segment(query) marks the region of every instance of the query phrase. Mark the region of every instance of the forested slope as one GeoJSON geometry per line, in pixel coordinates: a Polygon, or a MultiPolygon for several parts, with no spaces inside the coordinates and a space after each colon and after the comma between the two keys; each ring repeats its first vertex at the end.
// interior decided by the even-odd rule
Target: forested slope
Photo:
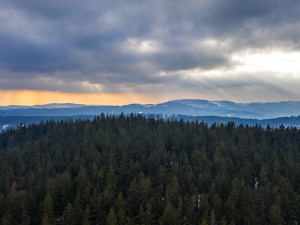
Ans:
{"type": "Polygon", "coordinates": [[[300,206],[300,131],[295,128],[291,129],[282,127],[275,129],[269,128],[236,126],[232,123],[218,126],[195,122],[187,123],[183,121],[167,121],[139,116],[106,117],[102,115],[92,120],[82,120],[58,122],[49,122],[12,129],[0,134],[0,224],[118,224],[237,224],[299,224],[300,206]]]}

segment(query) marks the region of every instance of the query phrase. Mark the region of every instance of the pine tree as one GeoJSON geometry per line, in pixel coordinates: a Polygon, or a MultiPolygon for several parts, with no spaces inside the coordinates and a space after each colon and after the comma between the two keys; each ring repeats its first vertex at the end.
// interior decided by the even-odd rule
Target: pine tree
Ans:
{"type": "Polygon", "coordinates": [[[205,217],[204,217],[200,225],[209,225],[208,222],[207,222],[205,217]]]}
{"type": "Polygon", "coordinates": [[[49,218],[47,213],[45,213],[42,218],[41,225],[49,225],[53,224],[54,221],[52,219],[52,222],[49,218]]]}
{"type": "Polygon", "coordinates": [[[126,207],[125,203],[126,204],[122,196],[122,192],[121,194],[120,192],[116,200],[114,205],[115,209],[116,217],[117,215],[118,224],[124,224],[126,221],[126,215],[125,211],[126,207]]]}
{"type": "Polygon", "coordinates": [[[42,208],[43,216],[43,220],[45,223],[45,224],[49,222],[53,222],[54,220],[54,216],[53,203],[52,196],[49,194],[47,194],[44,199],[42,208]]]}
{"type": "Polygon", "coordinates": [[[84,225],[90,225],[90,209],[89,205],[87,205],[84,211],[83,219],[81,224],[84,225]]]}
{"type": "Polygon", "coordinates": [[[220,225],[227,225],[228,224],[224,215],[220,221],[220,225]]]}
{"type": "Polygon", "coordinates": [[[8,209],[2,217],[1,220],[1,224],[4,225],[12,225],[13,223],[13,218],[10,211],[8,209]]]}
{"type": "Polygon", "coordinates": [[[278,225],[282,224],[282,213],[279,206],[277,205],[272,205],[269,210],[268,216],[269,224],[272,225],[278,225]]]}
{"type": "Polygon", "coordinates": [[[110,210],[109,214],[108,214],[106,222],[107,222],[107,225],[118,225],[118,220],[117,222],[116,214],[113,208],[113,206],[110,210]]]}
{"type": "Polygon", "coordinates": [[[62,224],[65,225],[75,224],[75,215],[74,215],[75,213],[73,207],[71,203],[68,203],[63,212],[62,219],[62,224]]]}
{"type": "Polygon", "coordinates": [[[154,200],[152,199],[150,199],[147,203],[145,207],[146,208],[142,207],[140,208],[141,222],[141,224],[146,225],[150,225],[155,224],[155,213],[152,205],[154,200]]]}
{"type": "Polygon", "coordinates": [[[165,207],[163,215],[160,217],[159,222],[162,225],[177,225],[181,224],[181,219],[176,210],[169,201],[166,205],[165,207]]]}

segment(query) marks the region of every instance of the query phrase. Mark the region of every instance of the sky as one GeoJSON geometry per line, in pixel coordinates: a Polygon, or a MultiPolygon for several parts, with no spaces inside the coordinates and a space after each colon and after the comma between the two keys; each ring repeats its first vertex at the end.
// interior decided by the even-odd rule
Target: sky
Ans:
{"type": "Polygon", "coordinates": [[[300,101],[300,0],[251,0],[247,1],[237,0],[103,0],[0,0],[0,105],[9,105],[13,104],[28,105],[67,102],[100,105],[122,105],[132,103],[156,103],[176,99],[188,99],[226,100],[238,102],[269,101],[300,101]]]}

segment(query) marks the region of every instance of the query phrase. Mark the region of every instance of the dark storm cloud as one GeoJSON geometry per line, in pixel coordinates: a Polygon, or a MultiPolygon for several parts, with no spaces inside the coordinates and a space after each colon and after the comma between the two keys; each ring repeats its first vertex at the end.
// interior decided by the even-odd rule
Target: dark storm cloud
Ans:
{"type": "MultiPolygon", "coordinates": [[[[218,87],[218,81],[213,79],[206,82],[205,78],[200,82],[189,82],[180,71],[199,68],[203,71],[213,69],[234,67],[238,62],[231,59],[232,54],[247,49],[263,48],[300,49],[300,21],[300,2],[294,0],[278,1],[280,0],[269,1],[253,0],[249,1],[231,0],[200,0],[181,1],[177,0],[153,1],[96,1],[62,0],[58,1],[48,0],[41,1],[33,0],[2,0],[0,4],[0,71],[0,89],[35,89],[77,92],[89,92],[88,87],[79,84],[83,82],[102,85],[102,91],[122,92],[122,87],[126,86],[132,90],[137,90],[144,84],[152,84],[161,87],[166,84],[184,87],[199,85],[205,88],[218,87]],[[218,43],[205,42],[211,39],[218,43]]],[[[236,83],[230,77],[222,82],[228,86],[236,83]]],[[[248,80],[249,85],[258,81],[248,80]]]]}

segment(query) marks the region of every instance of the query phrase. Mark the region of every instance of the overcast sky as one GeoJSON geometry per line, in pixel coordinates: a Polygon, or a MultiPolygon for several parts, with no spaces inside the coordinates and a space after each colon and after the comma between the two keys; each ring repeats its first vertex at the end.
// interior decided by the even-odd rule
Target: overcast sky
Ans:
{"type": "MultiPolygon", "coordinates": [[[[26,90],[32,93],[52,93],[70,96],[76,94],[78,102],[81,96],[103,96],[108,95],[123,96],[117,104],[127,103],[124,96],[135,96],[134,100],[149,103],[181,98],[197,98],[213,100],[230,100],[238,102],[300,100],[300,0],[294,0],[187,0],[183,1],[173,0],[142,1],[134,0],[81,1],[77,0],[0,0],[0,98],[6,95],[6,101],[0,99],[0,104],[14,103],[11,93],[22,93],[26,90]]],[[[94,104],[103,103],[95,98],[94,104]]]]}

